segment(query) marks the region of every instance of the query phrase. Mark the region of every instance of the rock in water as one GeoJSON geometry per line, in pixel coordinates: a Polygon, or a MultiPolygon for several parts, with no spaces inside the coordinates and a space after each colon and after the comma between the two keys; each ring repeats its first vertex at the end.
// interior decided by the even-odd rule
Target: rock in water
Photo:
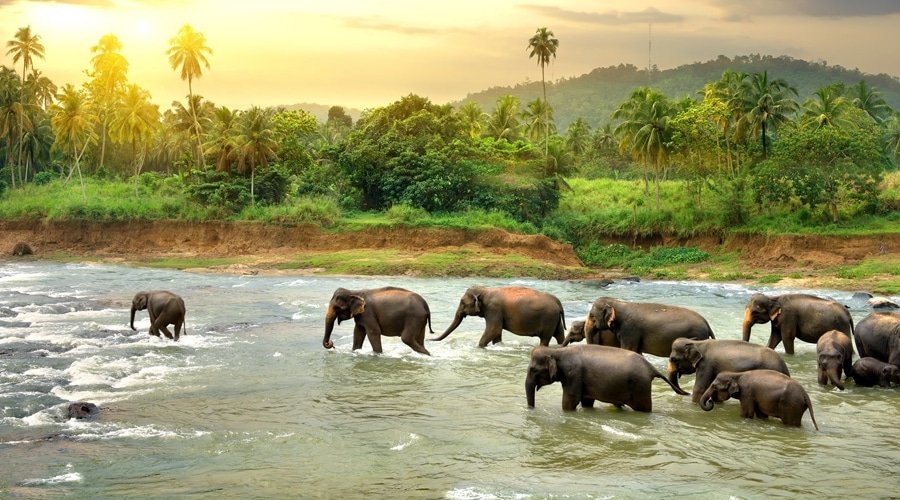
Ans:
{"type": "Polygon", "coordinates": [[[99,408],[95,404],[87,402],[75,402],[69,404],[67,412],[68,418],[84,419],[93,417],[99,412],[99,408]]]}
{"type": "Polygon", "coordinates": [[[882,297],[873,297],[868,300],[866,304],[875,309],[900,309],[900,305],[886,298],[882,297]]]}
{"type": "Polygon", "coordinates": [[[31,247],[26,243],[20,242],[14,246],[12,253],[15,256],[19,256],[32,255],[33,251],[31,247]]]}

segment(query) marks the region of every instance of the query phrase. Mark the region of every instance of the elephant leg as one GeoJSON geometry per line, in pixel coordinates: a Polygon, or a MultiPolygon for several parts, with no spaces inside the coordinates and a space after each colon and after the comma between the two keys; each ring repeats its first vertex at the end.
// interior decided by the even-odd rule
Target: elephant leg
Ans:
{"type": "Polygon", "coordinates": [[[635,398],[628,404],[633,410],[648,413],[652,412],[652,400],[649,391],[645,394],[635,398]]]}
{"type": "MultiPolygon", "coordinates": [[[[563,329],[561,324],[557,324],[556,331],[554,335],[555,340],[557,340],[557,344],[560,345],[565,341],[565,332],[563,329]]],[[[549,345],[549,340],[548,343],[549,345]]]]}
{"type": "Polygon", "coordinates": [[[581,404],[583,408],[593,408],[595,403],[595,399],[587,397],[583,397],[581,400],[581,404]]]}
{"type": "Polygon", "coordinates": [[[742,418],[748,418],[752,419],[756,415],[756,411],[755,404],[751,397],[745,395],[740,398],[740,414],[742,418]]]}
{"type": "Polygon", "coordinates": [[[424,326],[423,324],[418,334],[414,328],[408,326],[401,335],[401,340],[416,352],[430,356],[430,352],[425,348],[422,342],[424,339],[424,326]]]}
{"type": "Polygon", "coordinates": [[[354,329],[353,338],[353,345],[352,350],[357,350],[361,348],[364,340],[366,336],[366,331],[364,327],[360,324],[356,324],[354,329]]]}
{"type": "Polygon", "coordinates": [[[486,326],[482,336],[479,341],[479,347],[485,347],[490,342],[498,343],[501,337],[502,331],[502,322],[486,318],[486,326]]]}
{"type": "Polygon", "coordinates": [[[501,330],[501,334],[499,334],[492,339],[491,342],[493,344],[501,343],[502,341],[502,332],[501,330]]]}
{"type": "Polygon", "coordinates": [[[794,355],[795,352],[794,347],[794,341],[795,339],[793,335],[785,334],[783,340],[785,353],[789,355],[794,355]]]}
{"type": "Polygon", "coordinates": [[[366,330],[366,335],[374,352],[379,354],[383,352],[382,348],[381,339],[381,331],[379,328],[369,327],[366,330]]]}
{"type": "Polygon", "coordinates": [[[183,323],[184,322],[175,322],[173,326],[174,340],[177,341],[180,339],[181,331],[183,323]]]}
{"type": "Polygon", "coordinates": [[[581,396],[579,393],[582,391],[576,391],[569,389],[564,388],[562,398],[562,407],[563,411],[572,411],[576,410],[577,406],[581,401],[581,396]]]}
{"type": "Polygon", "coordinates": [[[781,333],[773,330],[770,337],[768,344],[768,348],[774,349],[781,343],[782,339],[781,333]]]}
{"type": "Polygon", "coordinates": [[[168,323],[162,316],[159,316],[153,324],[153,326],[157,332],[157,337],[160,330],[168,339],[174,339],[173,334],[169,331],[167,327],[168,323]]]}
{"type": "Polygon", "coordinates": [[[713,381],[716,375],[711,369],[705,367],[698,370],[695,377],[695,381],[692,392],[692,402],[698,404],[702,395],[713,381]]]}

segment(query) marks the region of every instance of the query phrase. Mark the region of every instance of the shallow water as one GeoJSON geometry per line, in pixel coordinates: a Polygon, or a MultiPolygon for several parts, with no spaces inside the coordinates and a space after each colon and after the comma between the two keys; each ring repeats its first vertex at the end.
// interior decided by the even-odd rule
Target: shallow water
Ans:
{"type": "MultiPolygon", "coordinates": [[[[567,321],[582,319],[594,299],[600,295],[689,306],[706,317],[719,338],[739,338],[743,306],[751,293],[773,289],[691,282],[617,283],[605,289],[565,281],[461,279],[273,277],[203,274],[84,264],[0,263],[0,495],[30,497],[50,494],[170,496],[313,497],[539,498],[656,497],[873,497],[897,495],[900,457],[900,390],[849,387],[845,392],[818,387],[815,375],[815,345],[800,343],[797,355],[786,359],[791,371],[810,394],[821,431],[815,432],[807,413],[801,429],[783,427],[779,421],[741,420],[734,400],[705,413],[660,381],[653,382],[653,414],[644,414],[599,404],[596,409],[562,413],[559,383],[540,390],[534,411],[525,406],[524,377],[533,340],[504,332],[504,343],[482,349],[476,347],[484,322],[470,317],[446,341],[426,344],[433,357],[417,355],[395,338],[383,338],[384,355],[374,355],[368,345],[351,353],[352,322],[335,327],[333,351],[321,348],[325,305],[336,287],[361,288],[395,285],[418,291],[429,303],[438,334],[449,324],[461,293],[471,284],[531,286],[557,295],[565,305],[567,321]],[[169,289],[183,296],[187,305],[187,334],[179,344],[149,336],[147,312],[138,312],[135,333],[128,328],[130,297],[138,290],[169,289]],[[94,421],[63,421],[67,403],[80,399],[103,406],[101,417],[94,421]]],[[[847,292],[814,290],[850,306],[856,322],[869,312],[847,292]]],[[[756,325],[751,341],[765,343],[769,325],[756,325]]],[[[662,372],[666,359],[648,356],[662,372]]],[[[681,381],[689,391],[692,376],[681,381]]]]}

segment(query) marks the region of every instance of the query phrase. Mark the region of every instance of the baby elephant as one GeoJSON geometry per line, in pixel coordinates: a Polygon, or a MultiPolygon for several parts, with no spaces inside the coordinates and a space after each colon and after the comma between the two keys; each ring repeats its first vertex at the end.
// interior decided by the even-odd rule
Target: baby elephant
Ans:
{"type": "Polygon", "coordinates": [[[765,369],[759,369],[743,372],[721,372],[701,397],[700,406],[704,411],[712,411],[715,402],[722,402],[732,398],[740,399],[740,413],[742,418],[767,418],[771,416],[780,418],[785,426],[800,426],[803,413],[808,409],[815,428],[818,430],[809,396],[800,384],[781,372],[765,369]]]}
{"type": "Polygon", "coordinates": [[[844,390],[844,386],[841,382],[842,375],[849,378],[851,373],[853,349],[851,338],[844,333],[837,330],[832,330],[823,334],[817,342],[817,366],[818,384],[827,385],[830,381],[837,389],[844,390]]]}
{"type": "Polygon", "coordinates": [[[562,345],[566,346],[574,342],[579,342],[586,339],[588,344],[602,345],[616,347],[620,347],[618,340],[613,332],[607,329],[593,331],[587,337],[585,334],[585,321],[573,321],[562,345]]]}
{"type": "Polygon", "coordinates": [[[563,385],[562,407],[564,411],[574,411],[579,403],[584,407],[592,407],[596,400],[620,406],[626,405],[637,411],[652,412],[651,381],[656,377],[666,381],[677,394],[686,395],[650,364],[642,355],[618,348],[595,345],[574,345],[565,347],[551,347],[539,346],[533,349],[526,379],[526,396],[528,407],[535,407],[535,392],[542,387],[558,381],[563,385]]]}
{"type": "Polygon", "coordinates": [[[892,383],[896,385],[900,385],[900,368],[894,365],[889,364],[872,357],[859,358],[852,366],[848,376],[853,378],[856,384],[860,386],[870,387],[876,385],[883,387],[890,387],[892,383]]]}
{"type": "Polygon", "coordinates": [[[139,292],[134,296],[131,311],[130,327],[136,331],[134,324],[135,313],[139,310],[148,310],[151,325],[149,330],[150,334],[159,337],[161,332],[168,338],[178,341],[184,321],[186,311],[183,299],[179,296],[169,291],[153,291],[149,292],[139,292]],[[174,326],[174,336],[166,327],[170,324],[174,326]]]}

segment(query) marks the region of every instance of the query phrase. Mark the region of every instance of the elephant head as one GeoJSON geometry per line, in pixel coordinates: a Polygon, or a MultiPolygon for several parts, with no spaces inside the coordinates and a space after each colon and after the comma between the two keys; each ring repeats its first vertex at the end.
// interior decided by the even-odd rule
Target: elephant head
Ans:
{"type": "Polygon", "coordinates": [[[148,302],[149,292],[139,292],[134,296],[130,313],[130,325],[132,330],[136,331],[136,328],[134,326],[134,320],[136,311],[145,310],[148,306],[148,302]]]}
{"type": "Polygon", "coordinates": [[[679,338],[673,342],[667,369],[668,377],[672,382],[674,386],[681,389],[678,381],[681,374],[691,374],[695,373],[698,365],[704,357],[694,342],[689,339],[679,338]]]}
{"type": "Polygon", "coordinates": [[[562,345],[566,346],[573,342],[580,342],[586,338],[585,327],[585,321],[573,321],[562,345]]]}
{"type": "Polygon", "coordinates": [[[894,365],[886,364],[882,369],[880,383],[881,386],[886,387],[890,387],[892,383],[900,386],[900,368],[894,365]]]}
{"type": "Polygon", "coordinates": [[[612,298],[602,297],[595,301],[585,320],[584,331],[585,336],[590,338],[593,333],[599,337],[599,332],[606,330],[611,330],[617,316],[616,307],[618,301],[612,298]]]}
{"type": "Polygon", "coordinates": [[[365,311],[366,302],[363,297],[343,288],[338,288],[330,301],[326,312],[325,323],[325,333],[323,341],[323,345],[327,350],[333,348],[333,343],[330,339],[336,319],[339,325],[343,321],[348,320],[361,314],[365,311]]]}
{"type": "Polygon", "coordinates": [[[764,324],[770,321],[776,322],[781,314],[781,309],[778,301],[763,294],[757,294],[752,295],[745,307],[745,311],[742,326],[742,341],[749,341],[751,328],[755,324],[764,324]]]}
{"type": "Polygon", "coordinates": [[[698,405],[705,411],[711,411],[714,407],[714,403],[726,401],[730,398],[738,398],[740,395],[740,388],[738,383],[736,374],[732,373],[720,373],[702,395],[698,405]]]}
{"type": "Polygon", "coordinates": [[[533,408],[535,405],[535,392],[544,386],[549,385],[558,380],[558,370],[557,361],[553,355],[551,348],[539,346],[532,351],[531,359],[526,378],[526,397],[528,407],[533,408]]]}
{"type": "Polygon", "coordinates": [[[818,383],[825,386],[829,382],[839,389],[844,391],[844,386],[841,382],[841,371],[844,364],[843,355],[835,350],[824,351],[819,353],[817,361],[819,372],[818,383]]]}
{"type": "Polygon", "coordinates": [[[470,287],[461,298],[452,323],[439,337],[432,340],[439,341],[444,339],[458,327],[466,316],[477,316],[484,317],[485,314],[483,301],[484,297],[484,291],[482,287],[470,287]]]}

